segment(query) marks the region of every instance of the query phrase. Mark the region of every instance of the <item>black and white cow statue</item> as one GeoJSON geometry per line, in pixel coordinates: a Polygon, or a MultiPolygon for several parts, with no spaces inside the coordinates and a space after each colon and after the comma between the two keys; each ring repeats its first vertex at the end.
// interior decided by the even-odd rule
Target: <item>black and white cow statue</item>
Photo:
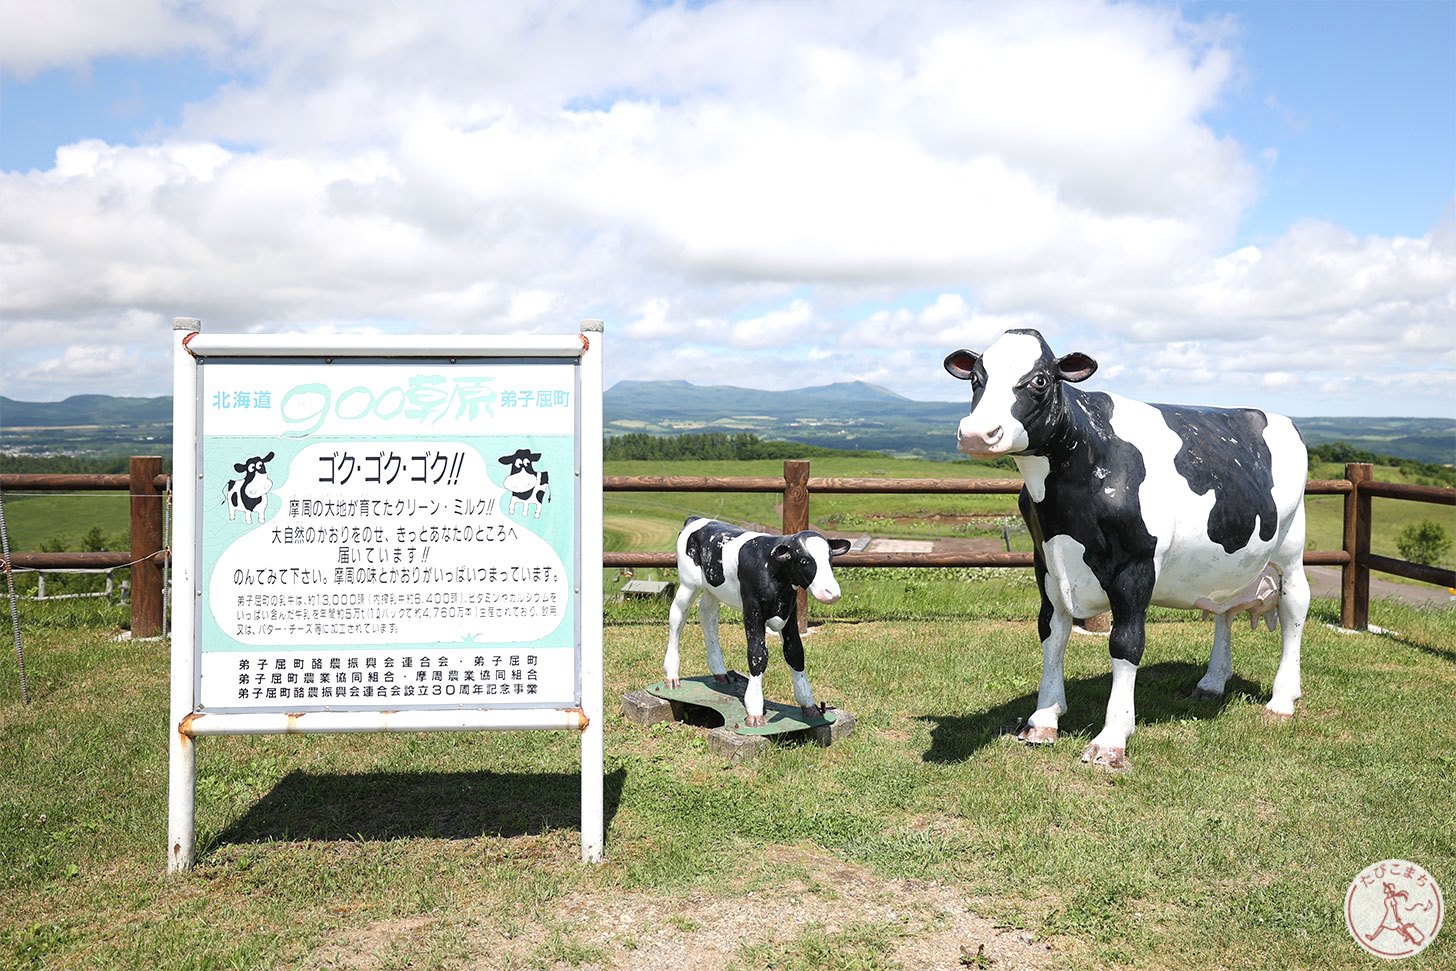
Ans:
{"type": "Polygon", "coordinates": [[[1030,744],[1052,742],[1065,707],[1063,664],[1066,642],[1074,620],[1111,610],[1112,687],[1104,727],[1083,752],[1082,761],[1113,768],[1126,767],[1125,743],[1134,730],[1134,683],[1144,650],[1146,610],[1151,605],[1209,609],[1217,618],[1208,670],[1195,689],[1199,695],[1220,697],[1231,673],[1230,619],[1238,610],[1269,611],[1276,583],[1282,654],[1267,710],[1289,717],[1301,692],[1300,649],[1310,592],[1303,568],[1307,458],[1302,438],[1289,418],[1256,410],[1157,405],[1073,387],[1093,375],[1098,363],[1082,352],[1056,357],[1036,330],[1011,330],[980,354],[962,348],[945,357],[947,372],[972,384],[971,409],[958,428],[959,448],[974,457],[1013,456],[1025,481],[1018,504],[1035,543],[1035,572],[1042,599],[1038,625],[1044,663],[1037,704],[1019,737],[1030,744]]]}
{"type": "Polygon", "coordinates": [[[543,502],[550,501],[549,471],[535,469],[534,463],[541,460],[542,455],[522,447],[510,455],[500,456],[499,462],[510,467],[502,485],[510,495],[508,514],[514,515],[519,504],[524,514],[529,516],[531,504],[535,505],[535,518],[541,518],[543,502]]]}
{"type": "Polygon", "coordinates": [[[795,699],[807,715],[819,714],[806,673],[803,647],[798,628],[796,588],[803,588],[818,601],[831,604],[840,598],[840,591],[829,560],[850,550],[848,540],[827,538],[812,530],[781,536],[752,532],[723,522],[689,516],[677,540],[679,586],[671,607],[669,640],[663,664],[668,686],[677,687],[680,682],[679,637],[694,600],[702,593],[699,615],[703,629],[709,669],[720,683],[727,683],[728,674],[718,637],[718,613],[720,602],[742,611],[747,637],[749,674],[744,701],[749,726],[765,725],[762,678],[768,663],[766,628],[781,634],[785,659],[790,667],[795,699]]]}
{"type": "Polygon", "coordinates": [[[263,523],[268,503],[268,498],[273,484],[267,474],[266,464],[274,459],[274,451],[262,456],[254,456],[233,465],[235,471],[244,475],[241,479],[227,481],[224,502],[228,505],[229,519],[234,521],[240,508],[244,512],[245,522],[252,524],[255,512],[259,523],[263,523]]]}

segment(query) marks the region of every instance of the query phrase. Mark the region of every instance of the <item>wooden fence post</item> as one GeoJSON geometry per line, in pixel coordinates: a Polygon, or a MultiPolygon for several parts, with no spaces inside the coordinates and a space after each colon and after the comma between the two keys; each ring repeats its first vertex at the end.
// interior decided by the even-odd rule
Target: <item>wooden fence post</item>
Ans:
{"type": "MultiPolygon", "coordinates": [[[[782,532],[786,536],[809,528],[809,504],[808,481],[810,474],[810,462],[803,460],[789,460],[784,463],[784,488],[782,508],[782,532]]],[[[800,634],[808,630],[808,599],[806,591],[800,589],[797,593],[797,615],[800,634]]]]}
{"type": "Polygon", "coordinates": [[[160,636],[163,630],[163,577],[161,565],[156,556],[163,549],[163,495],[156,486],[155,479],[162,474],[162,458],[154,456],[146,457],[132,456],[129,467],[130,511],[130,556],[133,562],[131,569],[131,630],[133,638],[148,638],[160,636]]]}
{"type": "Polygon", "coordinates": [[[1350,558],[1342,567],[1341,627],[1354,630],[1367,630],[1369,618],[1369,591],[1370,571],[1368,565],[1361,560],[1369,554],[1371,542],[1371,498],[1360,489],[1361,484],[1370,481],[1373,473],[1372,466],[1366,463],[1346,463],[1345,476],[1353,488],[1345,495],[1344,508],[1343,548],[1350,558]]]}

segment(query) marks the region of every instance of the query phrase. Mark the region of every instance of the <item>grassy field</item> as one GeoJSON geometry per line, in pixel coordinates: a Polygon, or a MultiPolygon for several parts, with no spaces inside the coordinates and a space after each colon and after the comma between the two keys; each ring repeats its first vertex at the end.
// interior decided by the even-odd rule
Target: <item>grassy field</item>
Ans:
{"type": "MultiPolygon", "coordinates": [[[[1002,520],[1017,520],[1015,496],[821,495],[811,497],[811,520],[815,527],[898,538],[983,536],[1000,537],[1002,520]]],[[[606,495],[607,550],[668,550],[687,514],[704,515],[736,522],[776,526],[782,521],[774,494],[658,493],[610,493],[606,495]]],[[[5,497],[7,525],[13,550],[34,550],[54,538],[70,549],[94,526],[109,536],[125,537],[128,527],[128,499],[123,493],[83,493],[32,495],[11,493],[5,497]]],[[[1014,478],[1014,473],[966,462],[951,463],[909,459],[847,457],[812,459],[812,475],[828,477],[937,478],[1014,478]]],[[[1377,498],[1374,502],[1374,552],[1397,557],[1396,539],[1402,529],[1428,518],[1456,537],[1456,508],[1377,498]]],[[[783,462],[770,460],[757,462],[615,462],[606,467],[608,475],[782,476],[783,462]]],[[[1308,498],[1308,549],[1339,549],[1342,542],[1343,508],[1340,496],[1308,498]]],[[[1377,481],[1404,482],[1399,470],[1381,465],[1373,471],[1377,481]]],[[[1340,478],[1343,466],[1325,465],[1312,470],[1312,478],[1340,478]]],[[[1456,569],[1455,548],[1440,565],[1456,569]]],[[[1023,545],[1027,542],[1023,534],[1014,541],[1023,545]]]]}
{"type": "MultiPolygon", "coordinates": [[[[1155,611],[1140,679],[1131,773],[1110,776],[1076,759],[1100,725],[1110,683],[1105,640],[1078,636],[1070,647],[1064,739],[1048,749],[1023,748],[998,733],[1033,707],[1040,665],[1030,570],[857,570],[843,578],[845,598],[816,609],[806,652],[817,696],[856,715],[857,733],[831,748],[787,747],[734,767],[708,753],[702,730],[675,724],[642,729],[623,721],[615,699],[660,677],[666,607],[662,601],[609,602],[606,648],[607,861],[598,868],[578,864],[576,739],[545,733],[204,739],[199,745],[199,866],[191,876],[165,877],[167,660],[165,644],[116,642],[125,609],[102,603],[21,604],[31,704],[20,703],[14,652],[0,654],[0,968],[720,968],[731,969],[1114,968],[1320,968],[1361,966],[1339,911],[1348,882],[1369,862],[1403,856],[1456,886],[1450,791],[1456,772],[1456,610],[1372,604],[1382,635],[1336,633],[1337,605],[1317,599],[1305,643],[1304,698],[1288,724],[1262,717],[1279,651],[1274,633],[1236,631],[1230,696],[1218,703],[1187,698],[1206,661],[1212,626],[1187,613],[1155,611]]],[[[887,535],[997,535],[1014,497],[820,497],[812,500],[812,520],[887,535]]],[[[668,549],[687,512],[775,525],[774,495],[608,495],[607,549],[668,549]]],[[[12,537],[96,525],[79,509],[109,496],[5,499],[12,537]]],[[[814,459],[815,476],[1005,475],[966,464],[814,459]]],[[[619,463],[608,474],[781,475],[781,462],[671,468],[619,463]]],[[[1339,546],[1339,499],[1311,499],[1311,545],[1339,546]]],[[[1451,928],[1409,968],[1456,964],[1456,936],[1451,928]]],[[[1377,545],[1402,506],[1434,519],[1448,509],[1377,501],[1377,545]]],[[[705,671],[697,625],[684,636],[685,674],[705,671]]],[[[786,670],[775,658],[765,684],[769,698],[790,697],[786,670]]],[[[724,616],[728,662],[743,665],[742,632],[724,616]]]]}
{"type": "Polygon", "coordinates": [[[65,549],[79,549],[81,540],[91,529],[99,527],[103,533],[118,541],[117,549],[124,548],[124,540],[129,534],[130,499],[125,492],[78,492],[59,494],[37,494],[7,493],[4,498],[7,531],[12,551],[34,551],[52,540],[58,540],[65,549]]]}
{"type": "MultiPolygon", "coordinates": [[[[857,715],[857,733],[832,748],[787,747],[734,767],[708,754],[702,730],[675,724],[642,729],[622,720],[614,699],[660,676],[663,626],[623,623],[607,627],[607,862],[596,868],[578,864],[576,740],[551,733],[203,739],[199,751],[199,865],[191,876],[165,877],[166,646],[113,641],[116,608],[74,605],[25,622],[31,704],[20,704],[12,654],[0,666],[0,966],[22,968],[816,968],[1324,968],[1361,966],[1340,914],[1344,890],[1359,869],[1382,858],[1406,857],[1456,885],[1449,796],[1456,765],[1456,613],[1376,603],[1372,618],[1387,635],[1334,633],[1335,604],[1318,600],[1305,645],[1305,697],[1291,723],[1269,723],[1261,714],[1278,656],[1275,634],[1237,632],[1231,694],[1221,703],[1186,698],[1206,659],[1211,626],[1191,619],[1156,621],[1139,683],[1139,729],[1129,745],[1134,771],[1111,776],[1078,764],[1077,753],[1099,726],[1109,686],[1105,641],[1078,637],[1069,649],[1067,735],[1052,748],[1022,748],[997,732],[1032,707],[1039,667],[1031,622],[999,617],[1021,597],[1013,583],[979,622],[829,621],[807,639],[810,670],[819,696],[857,715]]],[[[1450,967],[1456,956],[1450,927],[1410,968],[1450,967]]],[[[703,671],[701,635],[691,627],[684,648],[688,674],[703,671]]],[[[776,660],[766,680],[769,697],[788,697],[786,670],[776,660]]],[[[724,631],[730,661],[742,651],[741,635],[724,631]]]]}

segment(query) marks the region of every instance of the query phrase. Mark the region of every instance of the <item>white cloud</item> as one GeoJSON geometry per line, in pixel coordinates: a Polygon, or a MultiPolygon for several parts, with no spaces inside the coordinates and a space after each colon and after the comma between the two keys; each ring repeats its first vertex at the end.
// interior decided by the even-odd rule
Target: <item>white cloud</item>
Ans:
{"type": "Polygon", "coordinates": [[[84,68],[90,61],[106,55],[147,56],[182,49],[219,50],[223,44],[222,27],[196,5],[177,0],[47,0],[40,4],[23,0],[0,0],[0,35],[5,38],[3,70],[23,80],[51,67],[84,68]]]}
{"type": "Polygon", "coordinates": [[[1318,395],[1366,369],[1455,364],[1456,256],[1452,234],[1357,238],[1330,223],[1300,223],[1278,238],[1242,247],[1234,235],[1269,170],[1206,121],[1240,75],[1223,22],[1191,25],[1173,8],[1098,3],[880,4],[734,2],[645,8],[634,3],[482,4],[440,0],[385,7],[218,2],[127,4],[137,15],[120,25],[116,5],[65,3],[47,23],[26,23],[6,4],[7,70],[19,75],[108,55],[202,49],[241,79],[188,105],[179,129],[138,147],[87,141],[63,148],[49,172],[0,172],[0,234],[6,343],[5,384],[17,394],[52,394],[72,374],[79,390],[91,379],[52,345],[60,324],[80,343],[120,342],[119,360],[148,359],[165,349],[170,315],[202,316],[208,328],[452,330],[573,329],[581,316],[604,317],[611,337],[609,377],[700,377],[764,387],[803,384],[806,364],[824,381],[861,377],[907,392],[959,398],[939,367],[947,350],[987,345],[1004,328],[1032,327],[1105,361],[1097,380],[1256,397],[1262,384],[1318,395]]]}

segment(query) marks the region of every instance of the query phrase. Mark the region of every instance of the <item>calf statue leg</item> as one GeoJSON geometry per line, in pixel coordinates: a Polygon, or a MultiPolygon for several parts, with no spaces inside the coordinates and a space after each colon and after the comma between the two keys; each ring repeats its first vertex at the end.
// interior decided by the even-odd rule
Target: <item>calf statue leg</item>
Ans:
{"type": "Polygon", "coordinates": [[[785,659],[791,670],[791,678],[795,698],[806,717],[814,718],[821,714],[806,674],[805,658],[802,641],[798,629],[796,609],[791,609],[788,620],[782,631],[783,649],[785,659]]]}
{"type": "Polygon", "coordinates": [[[669,639],[663,663],[666,687],[675,688],[680,686],[680,653],[679,648],[681,631],[692,604],[700,590],[687,584],[680,584],[670,609],[669,639]]]}
{"type": "Polygon", "coordinates": [[[705,594],[699,606],[699,617],[705,639],[708,668],[719,684],[726,685],[729,681],[727,669],[724,659],[719,638],[719,601],[709,593],[705,594]]]}
{"type": "Polygon", "coordinates": [[[749,678],[745,692],[744,703],[747,714],[746,725],[757,728],[765,725],[762,679],[767,667],[768,654],[764,621],[757,611],[750,609],[746,603],[744,612],[748,649],[749,678]]]}

